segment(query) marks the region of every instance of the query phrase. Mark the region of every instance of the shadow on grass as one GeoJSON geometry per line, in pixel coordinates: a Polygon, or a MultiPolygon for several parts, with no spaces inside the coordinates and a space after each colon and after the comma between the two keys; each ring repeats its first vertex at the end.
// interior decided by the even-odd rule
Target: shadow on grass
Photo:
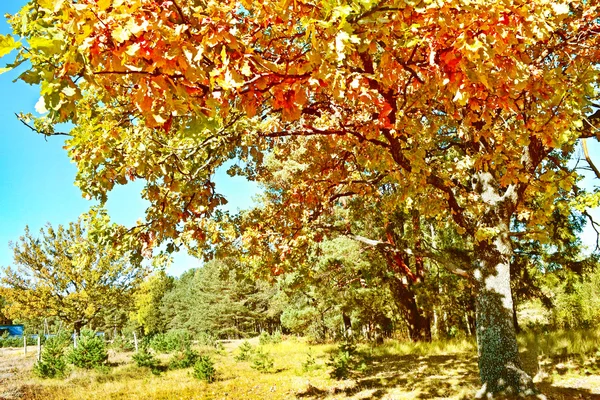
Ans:
{"type": "Polygon", "coordinates": [[[367,360],[368,370],[360,375],[354,375],[355,384],[341,389],[337,388],[327,391],[311,386],[304,392],[297,394],[298,397],[311,398],[321,398],[328,394],[342,394],[346,396],[353,396],[363,392],[361,399],[380,399],[393,392],[414,392],[416,398],[429,399],[438,397],[445,398],[451,396],[465,388],[476,388],[479,383],[476,358],[469,354],[421,356],[407,355],[390,355],[370,357],[367,360]]]}
{"type": "MultiPolygon", "coordinates": [[[[400,394],[406,395],[410,394],[416,399],[445,399],[449,398],[466,399],[472,399],[480,384],[478,372],[477,357],[470,353],[458,353],[460,354],[423,356],[409,355],[390,355],[371,357],[367,359],[368,368],[365,372],[351,376],[355,383],[349,386],[343,385],[325,390],[311,385],[304,391],[295,395],[299,398],[320,399],[331,395],[345,397],[356,396],[361,399],[373,399],[394,398],[400,394]]],[[[538,388],[551,400],[583,399],[600,400],[600,395],[592,393],[588,389],[563,387],[547,383],[538,383],[538,388]]]]}

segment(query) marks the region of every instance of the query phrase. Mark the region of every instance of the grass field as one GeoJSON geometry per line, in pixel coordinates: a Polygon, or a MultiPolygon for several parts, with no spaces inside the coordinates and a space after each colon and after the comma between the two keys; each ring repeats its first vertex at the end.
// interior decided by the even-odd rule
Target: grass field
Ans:
{"type": "MultiPolygon", "coordinates": [[[[210,354],[214,360],[218,374],[217,380],[210,384],[194,379],[190,369],[166,371],[157,376],[146,369],[135,366],[131,360],[132,353],[110,353],[109,361],[112,366],[105,371],[88,371],[72,369],[67,378],[59,380],[43,380],[32,376],[31,371],[35,356],[31,351],[26,359],[20,350],[3,350],[0,359],[0,399],[50,400],[69,399],[241,399],[247,400],[262,399],[470,399],[479,387],[475,343],[470,339],[418,344],[390,341],[379,346],[359,345],[356,358],[359,366],[345,380],[330,379],[328,362],[330,354],[338,352],[335,345],[308,345],[303,339],[289,338],[282,343],[260,346],[274,358],[273,372],[263,373],[253,369],[251,361],[235,361],[240,341],[229,343],[220,351],[210,348],[197,348],[202,354],[210,354]]],[[[600,331],[571,331],[521,335],[519,339],[524,366],[529,373],[536,376],[539,388],[551,399],[600,399],[600,331]]],[[[164,355],[161,359],[165,364],[170,356],[164,355]]],[[[259,341],[253,340],[256,349],[259,341]]]]}

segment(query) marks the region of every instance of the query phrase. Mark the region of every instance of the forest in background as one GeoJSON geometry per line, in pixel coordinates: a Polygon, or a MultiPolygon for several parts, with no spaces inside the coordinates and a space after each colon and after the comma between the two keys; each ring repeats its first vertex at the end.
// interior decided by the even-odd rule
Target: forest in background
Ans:
{"type": "MultiPolygon", "coordinates": [[[[386,338],[417,341],[473,336],[476,328],[473,284],[441,261],[423,260],[406,253],[402,254],[389,245],[418,238],[425,243],[444,241],[456,245],[456,258],[462,255],[460,236],[436,231],[422,219],[416,225],[414,215],[398,213],[394,225],[389,223],[379,232],[374,232],[378,219],[375,213],[365,213],[352,224],[364,227],[363,236],[348,232],[336,233],[308,245],[293,271],[273,275],[254,270],[246,263],[244,253],[207,261],[202,268],[188,270],[179,277],[169,276],[162,265],[152,268],[134,267],[120,259],[114,260],[104,275],[97,275],[99,258],[89,268],[90,276],[65,269],[65,264],[56,259],[48,265],[39,261],[61,248],[64,256],[73,258],[72,242],[85,240],[87,252],[103,253],[89,233],[91,223],[76,224],[78,237],[57,234],[49,227],[44,246],[34,247],[41,240],[30,233],[14,246],[17,265],[22,269],[4,269],[9,273],[2,278],[2,320],[25,324],[27,333],[34,334],[85,328],[105,332],[107,338],[113,339],[124,335],[131,340],[134,331],[140,338],[166,334],[171,331],[182,332],[197,340],[236,339],[254,337],[262,333],[306,336],[310,342],[319,343],[342,340],[351,336],[359,340],[381,342],[386,338]],[[38,282],[44,275],[63,275],[64,291],[44,291],[38,282]],[[391,241],[386,244],[367,242],[366,235],[384,235],[391,241]],[[104,285],[92,285],[92,276],[101,277],[104,285]],[[27,288],[22,277],[34,275],[27,288]],[[70,298],[70,302],[56,303],[57,297],[70,298]]],[[[517,329],[538,331],[591,328],[600,320],[600,273],[597,254],[585,252],[578,237],[585,219],[574,209],[568,219],[557,219],[554,230],[547,233],[555,240],[550,243],[514,240],[515,254],[511,264],[514,322],[517,329]]]]}

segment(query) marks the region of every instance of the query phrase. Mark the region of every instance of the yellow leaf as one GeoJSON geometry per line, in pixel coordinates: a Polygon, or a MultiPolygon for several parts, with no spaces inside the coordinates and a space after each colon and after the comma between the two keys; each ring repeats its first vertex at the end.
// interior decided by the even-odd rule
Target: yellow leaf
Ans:
{"type": "Polygon", "coordinates": [[[97,4],[99,9],[102,11],[104,11],[107,9],[111,6],[112,0],[98,0],[97,4]]]}
{"type": "Polygon", "coordinates": [[[124,27],[117,27],[116,29],[112,31],[112,36],[117,42],[121,43],[127,41],[131,35],[130,31],[124,27]]]}
{"type": "Polygon", "coordinates": [[[20,42],[15,42],[14,38],[12,36],[8,35],[0,35],[0,57],[2,57],[20,46],[20,42]]]}
{"type": "Polygon", "coordinates": [[[568,4],[558,3],[554,3],[553,2],[552,7],[556,15],[561,15],[568,14],[569,12],[569,6],[568,4]]]}
{"type": "Polygon", "coordinates": [[[467,95],[466,97],[464,93],[465,92],[461,92],[460,89],[458,89],[453,100],[453,101],[458,103],[459,105],[464,106],[468,101],[467,95]]]}

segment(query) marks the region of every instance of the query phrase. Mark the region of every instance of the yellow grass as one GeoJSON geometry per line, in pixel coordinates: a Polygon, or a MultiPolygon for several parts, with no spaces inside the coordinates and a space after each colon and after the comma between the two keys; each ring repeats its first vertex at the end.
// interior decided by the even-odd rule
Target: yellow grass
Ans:
{"type": "MultiPolygon", "coordinates": [[[[21,387],[20,398],[28,400],[142,399],[146,400],[173,399],[241,399],[245,400],[308,399],[385,399],[389,400],[418,399],[470,399],[479,386],[475,341],[467,339],[426,343],[387,342],[380,346],[362,345],[358,348],[359,356],[366,362],[367,370],[352,373],[349,379],[338,381],[330,378],[326,363],[331,353],[336,351],[336,345],[309,345],[302,339],[290,338],[278,344],[263,346],[274,358],[274,373],[262,373],[251,368],[251,362],[239,362],[234,359],[240,342],[226,344],[224,351],[218,352],[209,348],[198,348],[202,353],[211,355],[219,375],[217,380],[209,385],[192,377],[192,369],[167,371],[156,377],[147,369],[136,367],[131,361],[131,353],[110,353],[109,360],[113,366],[107,373],[95,371],[72,370],[68,377],[62,380],[44,380],[32,377],[30,373],[31,363],[27,364],[19,378],[21,387]],[[309,351],[317,364],[308,372],[303,371],[302,365],[307,359],[309,351]]],[[[554,334],[522,335],[519,339],[524,355],[533,354],[534,365],[532,373],[544,369],[548,375],[540,385],[550,399],[594,398],[591,392],[600,394],[600,378],[595,370],[599,331],[582,332],[558,332],[554,334]],[[580,354],[561,359],[564,347],[569,354],[580,354]]],[[[165,365],[171,356],[164,355],[160,357],[165,365]]]]}

